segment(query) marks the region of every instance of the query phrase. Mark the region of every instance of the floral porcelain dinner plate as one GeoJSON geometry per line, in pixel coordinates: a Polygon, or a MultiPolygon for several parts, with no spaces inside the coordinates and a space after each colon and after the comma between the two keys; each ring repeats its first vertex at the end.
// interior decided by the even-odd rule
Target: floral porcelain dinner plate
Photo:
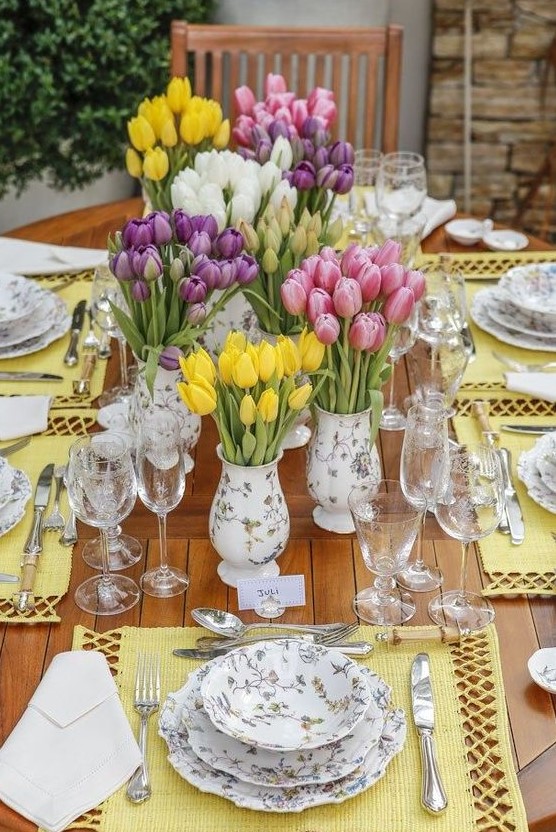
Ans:
{"type": "Polygon", "coordinates": [[[40,304],[43,292],[40,286],[27,278],[23,276],[0,271],[0,324],[13,323],[32,313],[40,304]]]}
{"type": "Polygon", "coordinates": [[[0,358],[10,358],[24,356],[41,350],[62,336],[69,330],[71,323],[71,319],[64,301],[55,295],[55,310],[53,314],[53,320],[50,328],[41,334],[23,341],[15,345],[10,346],[0,347],[0,358]]]}
{"type": "Polygon", "coordinates": [[[556,492],[547,486],[540,472],[538,463],[547,451],[549,444],[548,440],[555,438],[548,434],[541,436],[530,450],[521,453],[517,465],[517,473],[520,480],[526,485],[529,495],[537,504],[551,512],[556,514],[556,492]]]}
{"type": "Polygon", "coordinates": [[[539,451],[536,455],[536,464],[542,480],[545,486],[551,491],[556,493],[556,435],[552,434],[547,434],[539,439],[539,451]]]}
{"type": "Polygon", "coordinates": [[[25,507],[31,496],[32,490],[30,480],[24,472],[18,469],[13,469],[12,492],[12,499],[3,506],[0,510],[0,536],[4,535],[18,524],[25,514],[25,507]]]}
{"type": "Polygon", "coordinates": [[[52,292],[41,290],[43,294],[39,315],[34,312],[14,323],[0,324],[0,348],[19,345],[23,342],[41,335],[49,330],[56,321],[58,316],[60,307],[59,300],[52,292]]]}
{"type": "Polygon", "coordinates": [[[556,352],[556,338],[551,339],[539,337],[509,329],[496,321],[492,318],[489,311],[491,306],[493,289],[485,288],[476,292],[471,302],[470,315],[475,324],[504,343],[529,349],[547,352],[556,352]]]}
{"type": "Polygon", "coordinates": [[[206,664],[189,676],[187,683],[180,691],[173,695],[182,708],[182,721],[188,733],[188,741],[194,753],[212,768],[235,776],[240,780],[261,786],[282,787],[331,782],[347,775],[361,764],[372,747],[379,741],[384,725],[384,715],[390,699],[390,687],[371,670],[362,668],[372,698],[363,719],[355,727],[352,733],[333,743],[314,749],[287,751],[275,751],[255,746],[248,746],[216,729],[205,711],[201,694],[201,683],[211,668],[206,664]]]}
{"type": "Polygon", "coordinates": [[[500,280],[501,287],[507,290],[513,299],[524,308],[547,315],[556,316],[556,263],[539,263],[513,267],[500,280]]]}
{"type": "Polygon", "coordinates": [[[535,312],[522,309],[509,297],[507,292],[500,289],[492,289],[489,296],[490,300],[488,312],[492,319],[510,331],[516,331],[535,337],[554,341],[556,337],[556,324],[535,312]]]}

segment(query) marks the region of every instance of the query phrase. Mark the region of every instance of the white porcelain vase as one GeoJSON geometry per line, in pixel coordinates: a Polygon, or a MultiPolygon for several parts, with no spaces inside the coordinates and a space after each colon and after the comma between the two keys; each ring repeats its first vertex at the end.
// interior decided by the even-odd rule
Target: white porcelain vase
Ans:
{"type": "Polygon", "coordinates": [[[221,475],[209,514],[209,534],[212,544],[222,559],[217,569],[220,579],[229,586],[236,587],[238,580],[274,577],[280,573],[275,559],[283,552],[289,539],[290,527],[289,513],[278,475],[278,463],[280,458],[261,466],[241,466],[230,463],[223,458],[220,444],[217,448],[218,456],[222,463],[221,475]]]}
{"type": "Polygon", "coordinates": [[[317,504],[313,511],[314,522],[320,527],[333,532],[345,534],[353,532],[354,527],[348,505],[348,495],[353,488],[363,482],[379,482],[381,478],[381,467],[378,452],[371,438],[371,409],[352,414],[338,414],[329,412],[315,406],[316,424],[308,447],[307,466],[307,482],[309,493],[317,504]]]}

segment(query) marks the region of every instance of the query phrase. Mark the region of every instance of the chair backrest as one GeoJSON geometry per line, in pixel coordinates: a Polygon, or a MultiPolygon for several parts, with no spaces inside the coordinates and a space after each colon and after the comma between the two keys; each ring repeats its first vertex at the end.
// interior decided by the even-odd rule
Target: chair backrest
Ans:
{"type": "Polygon", "coordinates": [[[171,30],[171,76],[185,76],[189,69],[193,75],[193,86],[196,94],[221,101],[225,115],[234,118],[232,90],[244,83],[252,88],[258,100],[262,98],[264,79],[268,72],[278,72],[285,76],[289,90],[304,98],[313,87],[320,86],[334,90],[339,116],[333,129],[334,137],[350,141],[356,147],[377,147],[386,152],[398,150],[402,43],[403,30],[400,26],[337,29],[323,28],[250,27],[234,25],[194,25],[181,20],[173,20],[171,30]]]}

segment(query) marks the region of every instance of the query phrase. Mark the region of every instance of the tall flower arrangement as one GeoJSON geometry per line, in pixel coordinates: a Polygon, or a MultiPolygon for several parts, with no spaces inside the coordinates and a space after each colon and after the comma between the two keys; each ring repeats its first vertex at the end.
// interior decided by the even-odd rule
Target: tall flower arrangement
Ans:
{"type": "Polygon", "coordinates": [[[227,146],[230,135],[230,125],[228,120],[224,120],[220,104],[214,100],[192,95],[189,79],[175,77],[170,81],[164,94],[145,100],[139,105],[136,115],[129,120],[127,126],[130,145],[126,151],[126,166],[130,175],[140,180],[152,208],[167,211],[171,210],[170,186],[177,173],[185,167],[193,164],[196,154],[212,147],[223,148],[227,146]]]}
{"type": "Polygon", "coordinates": [[[127,312],[114,306],[114,313],[121,329],[136,356],[146,362],[146,380],[151,393],[158,363],[169,369],[177,369],[180,356],[192,348],[221,308],[245,285],[253,281],[258,271],[256,260],[244,251],[244,241],[240,232],[230,227],[219,231],[215,218],[210,215],[191,216],[179,209],[169,214],[155,211],[144,218],[131,220],[109,242],[109,266],[118,281],[127,305],[127,312]],[[207,305],[213,294],[216,302],[207,305]]]}
{"type": "Polygon", "coordinates": [[[318,254],[305,259],[298,269],[291,270],[281,289],[282,302],[289,313],[303,317],[309,332],[314,334],[324,349],[322,367],[328,369],[328,377],[317,393],[314,401],[325,411],[341,414],[357,413],[371,406],[373,410],[373,426],[377,429],[382,403],[381,388],[388,370],[386,361],[397,326],[408,318],[424,291],[425,279],[421,272],[404,268],[399,262],[401,245],[389,239],[381,247],[365,248],[352,244],[340,255],[330,248],[324,248],[318,254]]]}

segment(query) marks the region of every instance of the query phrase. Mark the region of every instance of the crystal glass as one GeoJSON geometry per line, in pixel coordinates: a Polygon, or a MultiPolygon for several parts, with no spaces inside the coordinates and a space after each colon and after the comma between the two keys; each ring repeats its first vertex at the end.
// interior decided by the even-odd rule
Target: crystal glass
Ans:
{"type": "Polygon", "coordinates": [[[417,404],[409,409],[402,448],[400,464],[400,479],[403,492],[408,501],[421,512],[416,560],[401,571],[397,577],[398,584],[407,589],[421,592],[430,591],[439,587],[443,579],[439,569],[425,563],[423,557],[423,540],[427,511],[433,511],[439,498],[443,495],[447,485],[449,453],[447,418],[442,405],[434,407],[417,404]]]}
{"type": "Polygon", "coordinates": [[[412,216],[419,211],[425,199],[427,187],[427,180],[425,162],[423,156],[416,153],[403,151],[386,154],[382,159],[376,181],[376,197],[379,213],[399,222],[404,219],[412,216]]]}
{"type": "Polygon", "coordinates": [[[418,323],[420,336],[431,343],[444,340],[453,334],[460,333],[466,322],[467,308],[464,277],[460,272],[427,271],[425,291],[419,305],[419,316],[418,323]]]}
{"type": "Polygon", "coordinates": [[[382,481],[377,484],[365,483],[351,490],[348,500],[364,562],[367,568],[376,575],[374,585],[361,591],[353,598],[353,609],[359,618],[371,624],[396,625],[410,619],[415,612],[415,603],[409,594],[397,588],[394,576],[405,567],[418,532],[421,512],[407,501],[397,481],[382,481]]]}
{"type": "Polygon", "coordinates": [[[112,338],[116,338],[118,342],[120,365],[120,385],[106,390],[99,398],[99,407],[104,407],[115,402],[127,400],[132,394],[133,389],[129,382],[128,374],[126,341],[122,331],[118,326],[111,304],[123,308],[126,304],[120,289],[118,281],[107,266],[103,265],[95,269],[91,294],[91,313],[96,323],[104,333],[112,338]]]}
{"type": "Polygon", "coordinates": [[[82,610],[95,615],[118,614],[132,607],[139,601],[140,589],[134,581],[124,575],[111,575],[109,568],[109,553],[107,530],[116,526],[131,513],[136,500],[137,486],[133,464],[129,450],[122,438],[107,431],[78,439],[71,447],[68,464],[67,487],[69,503],[78,518],[85,523],[99,529],[102,549],[102,574],[88,579],[77,588],[74,601],[82,610]]]}
{"type": "Polygon", "coordinates": [[[142,574],[140,583],[144,593],[158,597],[168,597],[184,593],[189,584],[189,577],[182,569],[168,566],[167,549],[166,520],[168,513],[178,506],[184,494],[186,477],[183,450],[178,421],[175,415],[166,408],[154,405],[144,412],[138,435],[136,453],[136,466],[139,496],[144,505],[157,515],[159,529],[160,565],[142,574]]]}
{"type": "Polygon", "coordinates": [[[348,232],[350,242],[357,242],[363,245],[368,245],[368,236],[376,219],[378,212],[375,195],[375,183],[383,154],[380,150],[367,148],[355,151],[354,166],[354,184],[349,194],[350,218],[348,232]]]}
{"type": "Polygon", "coordinates": [[[461,333],[453,333],[445,338],[431,341],[418,331],[418,336],[408,355],[408,366],[415,392],[411,402],[430,404],[437,401],[441,402],[448,416],[452,416],[455,412],[453,405],[469,360],[469,348],[461,333]]]}
{"type": "MultiPolygon", "coordinates": [[[[142,558],[142,545],[136,538],[122,532],[121,526],[117,525],[108,529],[106,533],[108,542],[110,571],[119,571],[129,568],[142,558]]],[[[102,570],[102,539],[98,537],[88,541],[84,546],[82,553],[83,560],[93,569],[102,570]]]]}
{"type": "Polygon", "coordinates": [[[487,599],[466,589],[466,577],[469,547],[471,542],[484,538],[493,532],[500,522],[504,506],[503,480],[498,454],[495,449],[479,444],[456,447],[450,450],[448,488],[444,498],[436,504],[435,513],[439,524],[446,533],[461,541],[462,557],[459,589],[443,592],[429,603],[429,616],[438,624],[456,627],[463,631],[473,631],[482,629],[494,619],[494,609],[487,599]]]}
{"type": "Polygon", "coordinates": [[[381,413],[380,428],[384,430],[404,430],[406,423],[406,418],[404,414],[397,406],[394,399],[394,389],[395,369],[399,358],[410,350],[415,342],[417,331],[417,313],[415,306],[411,315],[406,321],[397,326],[389,354],[391,366],[391,372],[389,383],[388,403],[381,413]]]}
{"type": "Polygon", "coordinates": [[[376,218],[368,238],[368,244],[382,245],[387,239],[393,239],[401,244],[401,253],[399,262],[407,268],[413,268],[420,249],[420,245],[427,220],[425,213],[419,212],[409,217],[398,219],[383,215],[376,218]]]}

